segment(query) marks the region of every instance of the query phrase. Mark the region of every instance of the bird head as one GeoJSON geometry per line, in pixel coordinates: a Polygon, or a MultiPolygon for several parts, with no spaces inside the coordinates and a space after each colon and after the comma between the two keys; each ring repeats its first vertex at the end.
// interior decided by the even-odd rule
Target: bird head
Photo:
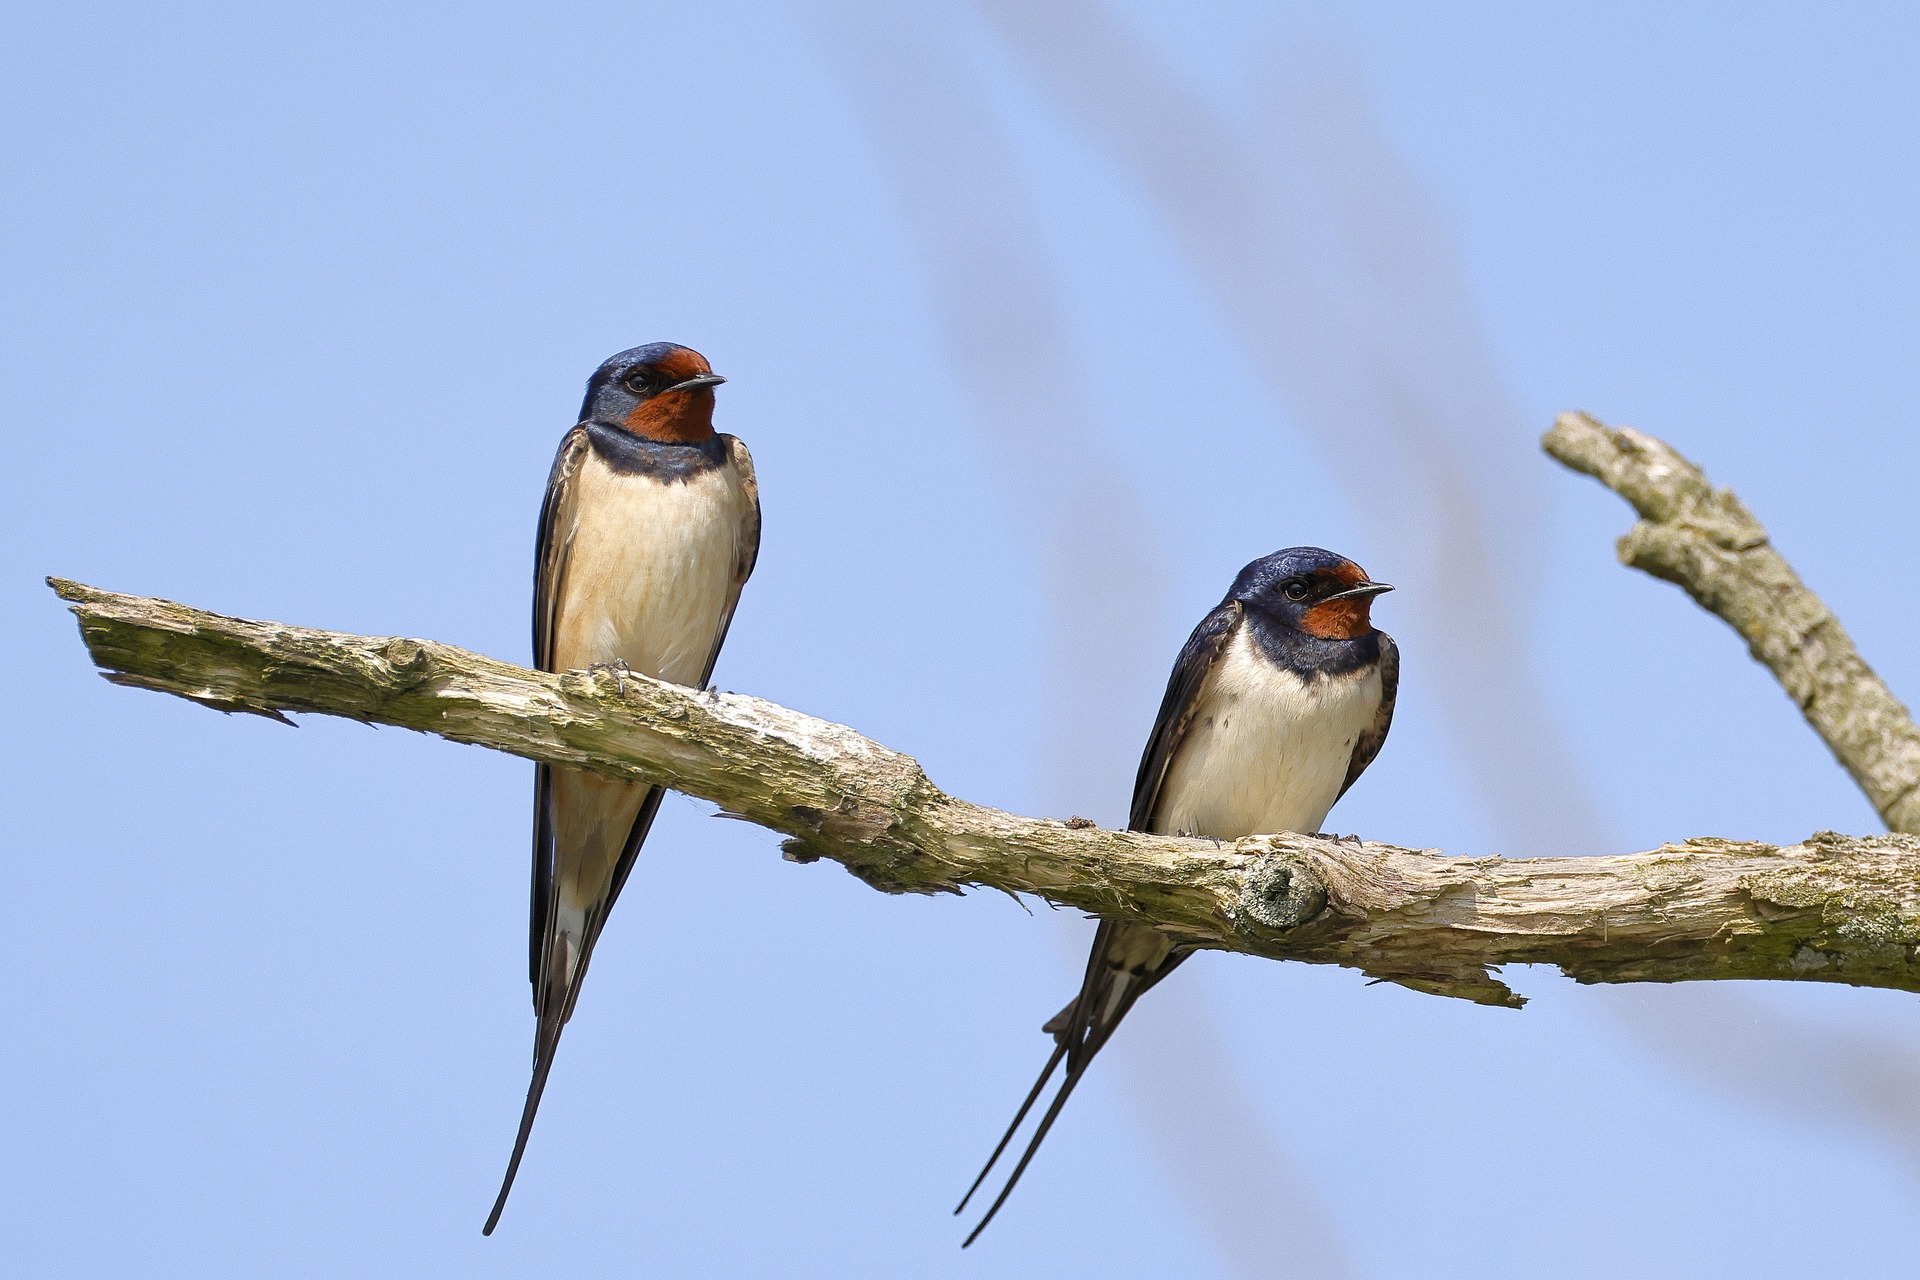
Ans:
{"type": "Polygon", "coordinates": [[[714,387],[725,381],[698,352],[678,344],[659,342],[623,351],[607,359],[589,380],[580,420],[616,425],[649,439],[670,443],[699,444],[713,437],[714,387]]]}
{"type": "Polygon", "coordinates": [[[1375,597],[1394,588],[1370,580],[1366,572],[1350,560],[1320,548],[1298,547],[1279,551],[1245,566],[1228,595],[1296,630],[1319,639],[1345,640],[1362,638],[1374,630],[1369,611],[1375,597]]]}

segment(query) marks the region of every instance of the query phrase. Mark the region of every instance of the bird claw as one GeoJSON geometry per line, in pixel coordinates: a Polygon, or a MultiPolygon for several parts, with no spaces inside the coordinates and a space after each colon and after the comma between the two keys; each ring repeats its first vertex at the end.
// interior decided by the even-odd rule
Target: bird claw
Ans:
{"type": "Polygon", "coordinates": [[[1335,843],[1348,843],[1356,845],[1364,844],[1363,838],[1355,834],[1343,835],[1320,831],[1308,833],[1310,838],[1328,841],[1335,843]]]}
{"type": "Polygon", "coordinates": [[[623,659],[617,658],[607,662],[594,663],[588,667],[589,673],[597,675],[606,674],[614,677],[618,691],[624,697],[626,693],[625,677],[634,674],[629,664],[623,659]]]}

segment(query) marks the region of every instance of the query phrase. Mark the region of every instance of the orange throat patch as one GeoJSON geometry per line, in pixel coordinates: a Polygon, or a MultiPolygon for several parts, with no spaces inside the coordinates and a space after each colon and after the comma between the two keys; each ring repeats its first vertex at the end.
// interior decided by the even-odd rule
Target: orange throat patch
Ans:
{"type": "Polygon", "coordinates": [[[715,399],[712,387],[701,387],[693,390],[663,392],[639,403],[627,416],[623,425],[638,435],[665,443],[699,444],[711,439],[715,433],[712,423],[715,399]]]}
{"type": "Polygon", "coordinates": [[[1325,601],[1305,611],[1301,617],[1301,629],[1316,638],[1336,640],[1350,640],[1364,637],[1373,629],[1370,617],[1371,597],[1356,598],[1325,601]]]}

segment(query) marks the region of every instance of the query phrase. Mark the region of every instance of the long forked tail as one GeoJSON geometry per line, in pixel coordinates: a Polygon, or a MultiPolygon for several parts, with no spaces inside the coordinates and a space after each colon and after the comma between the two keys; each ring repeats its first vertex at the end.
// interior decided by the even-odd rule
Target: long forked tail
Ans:
{"type": "Polygon", "coordinates": [[[569,939],[557,933],[553,935],[550,955],[539,993],[544,997],[537,1004],[537,1022],[533,1069],[513,1150],[497,1198],[483,1228],[483,1235],[491,1235],[499,1222],[525,1152],[537,1112],[554,1061],[563,1028],[570,1017],[586,971],[597,922],[590,918],[586,923],[587,940],[570,972],[567,960],[569,939]]]}
{"type": "Polygon", "coordinates": [[[1056,1048],[997,1146],[954,1213],[962,1212],[1009,1144],[1063,1059],[1066,1063],[1066,1074],[1008,1179],[978,1224],[963,1241],[962,1248],[969,1247],[999,1212],[1029,1165],[1079,1081],[1137,999],[1186,958],[1189,952],[1172,949],[1163,936],[1138,926],[1120,926],[1103,922],[1096,936],[1083,984],[1074,1001],[1043,1028],[1056,1038],[1056,1048]]]}
{"type": "Polygon", "coordinates": [[[1064,1036],[1056,1046],[1047,1063],[986,1163],[953,1212],[957,1215],[963,1212],[1015,1135],[1042,1091],[1067,1052],[1064,1036]]]}
{"type": "MultiPolygon", "coordinates": [[[[1096,1047],[1076,1065],[1070,1063],[1061,1087],[1053,1098],[1022,1155],[1006,1182],[986,1212],[962,1243],[962,1249],[970,1246],[997,1214],[1022,1176],[1086,1068],[1096,1047]]],[[[987,1173],[983,1169],[981,1181],[987,1173]]]]}
{"type": "Polygon", "coordinates": [[[499,1222],[522,1160],[555,1055],[564,1019],[554,1016],[543,1019],[537,1030],[534,1067],[511,1157],[495,1202],[483,1228],[483,1235],[491,1235],[499,1222]]]}

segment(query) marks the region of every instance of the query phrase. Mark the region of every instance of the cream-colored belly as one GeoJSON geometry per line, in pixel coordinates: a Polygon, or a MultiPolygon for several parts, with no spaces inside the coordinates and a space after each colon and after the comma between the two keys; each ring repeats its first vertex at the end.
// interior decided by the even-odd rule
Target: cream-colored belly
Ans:
{"type": "Polygon", "coordinates": [[[1303,679],[1256,658],[1255,641],[1244,626],[1235,633],[1201,691],[1193,720],[1165,781],[1158,825],[1162,833],[1230,838],[1257,833],[1318,831],[1341,791],[1357,738],[1374,720],[1383,693],[1377,668],[1345,675],[1303,679]]]}
{"type": "MultiPolygon", "coordinates": [[[[704,676],[729,601],[750,499],[731,464],[674,485],[615,472],[596,456],[588,456],[575,480],[574,519],[557,609],[550,665],[560,672],[620,660],[637,672],[679,684],[697,685],[704,676]]],[[[588,912],[606,898],[619,857],[649,787],[585,771],[556,767],[552,781],[559,933],[568,940],[567,972],[578,962],[588,912]]]]}
{"type": "Polygon", "coordinates": [[[682,483],[664,484],[647,477],[617,474],[596,456],[588,456],[575,480],[574,519],[554,637],[552,666],[564,671],[622,659],[636,671],[679,684],[696,684],[703,678],[721,617],[730,596],[747,500],[732,466],[722,466],[682,483]]]}

